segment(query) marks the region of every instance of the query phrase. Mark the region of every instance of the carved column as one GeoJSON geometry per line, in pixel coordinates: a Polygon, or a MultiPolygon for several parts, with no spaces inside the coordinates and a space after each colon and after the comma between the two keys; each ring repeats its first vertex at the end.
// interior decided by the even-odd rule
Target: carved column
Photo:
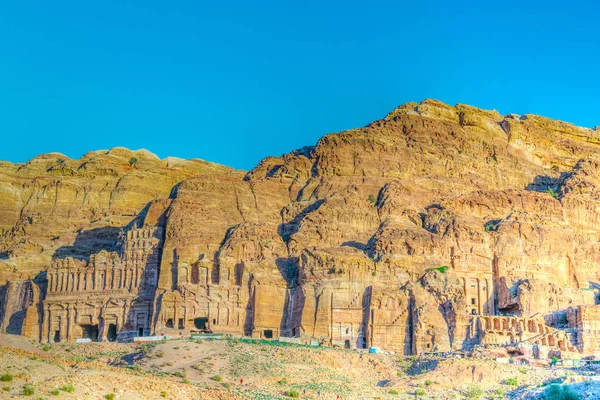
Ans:
{"type": "Polygon", "coordinates": [[[43,314],[42,333],[42,337],[43,341],[44,339],[49,342],[50,336],[49,338],[50,324],[51,319],[49,307],[46,304],[43,309],[43,314]]]}
{"type": "Polygon", "coordinates": [[[85,290],[88,291],[93,290],[93,275],[91,272],[87,272],[86,270],[86,277],[85,286],[85,290]]]}
{"type": "Polygon", "coordinates": [[[64,274],[64,283],[63,290],[64,292],[68,292],[70,289],[70,273],[68,269],[64,274]]]}
{"type": "Polygon", "coordinates": [[[123,312],[122,321],[120,325],[123,327],[128,323],[128,319],[127,317],[130,311],[131,307],[131,301],[127,300],[124,303],[123,312]]]}
{"type": "Polygon", "coordinates": [[[66,340],[69,341],[71,340],[73,325],[73,306],[70,302],[67,306],[66,330],[66,340]]]}
{"type": "Polygon", "coordinates": [[[96,268],[94,268],[93,271],[93,288],[94,290],[98,290],[99,285],[100,287],[98,280],[98,272],[96,268]]]}

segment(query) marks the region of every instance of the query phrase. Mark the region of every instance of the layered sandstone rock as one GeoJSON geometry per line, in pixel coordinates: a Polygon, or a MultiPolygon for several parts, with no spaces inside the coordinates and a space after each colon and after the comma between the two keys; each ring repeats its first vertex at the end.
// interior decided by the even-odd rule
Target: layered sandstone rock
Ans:
{"type": "Polygon", "coordinates": [[[131,151],[120,147],[109,150],[89,152],[77,160],[55,153],[40,155],[23,164],[0,163],[0,280],[30,278],[47,268],[52,259],[71,257],[83,260],[99,250],[112,250],[121,228],[126,225],[153,199],[169,197],[175,185],[189,177],[205,174],[229,174],[230,168],[198,160],[160,159],[146,150],[131,151]]]}
{"type": "MultiPolygon", "coordinates": [[[[200,329],[263,337],[291,336],[347,347],[379,346],[408,354],[464,348],[480,343],[530,340],[538,345],[569,350],[591,348],[584,339],[568,336],[547,316],[562,315],[581,306],[594,307],[598,300],[599,229],[600,163],[596,156],[600,142],[599,132],[533,115],[508,115],[464,105],[450,106],[434,100],[405,104],[367,127],[324,136],[316,145],[264,160],[248,174],[199,161],[159,160],[147,154],[119,149],[88,154],[80,160],[58,161],[59,155],[45,155],[23,166],[3,165],[0,180],[2,243],[5,280],[29,276],[71,256],[80,271],[98,268],[94,254],[114,254],[110,269],[149,268],[159,273],[151,296],[145,290],[142,332],[177,335],[200,329]],[[128,237],[140,228],[159,233],[155,263],[127,260],[117,236],[128,237]]],[[[129,318],[103,317],[117,314],[118,303],[111,312],[87,312],[91,322],[109,321],[124,333],[137,330],[129,318]]],[[[75,300],[89,291],[84,287],[59,296],[41,288],[37,307],[75,300]]],[[[142,297],[136,280],[122,297],[122,308],[142,297]]],[[[70,331],[76,336],[82,321],[65,313],[70,331]]],[[[53,340],[52,333],[40,328],[42,340],[53,340]]],[[[10,310],[28,309],[34,306],[22,301],[23,306],[11,306],[10,310]]],[[[102,288],[107,297],[116,292],[114,286],[102,288]]],[[[44,316],[41,326],[58,324],[44,316]]],[[[100,311],[108,303],[96,299],[100,311]]]]}

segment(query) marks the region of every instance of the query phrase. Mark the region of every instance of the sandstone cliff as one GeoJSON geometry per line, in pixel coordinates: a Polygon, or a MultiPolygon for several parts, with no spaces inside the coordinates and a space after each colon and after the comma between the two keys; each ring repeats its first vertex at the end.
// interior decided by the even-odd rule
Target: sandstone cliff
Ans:
{"type": "MultiPolygon", "coordinates": [[[[24,165],[3,164],[0,171],[0,226],[3,230],[0,280],[29,279],[52,266],[56,279],[72,276],[71,286],[40,294],[46,330],[41,339],[73,339],[71,324],[93,325],[108,321],[119,330],[172,334],[204,329],[263,337],[292,336],[348,347],[380,346],[411,354],[424,351],[455,349],[506,335],[507,340],[534,340],[548,346],[558,334],[537,325],[539,316],[555,316],[546,321],[566,320],[568,308],[597,304],[599,275],[599,158],[600,132],[533,115],[507,115],[463,105],[452,107],[434,100],[405,104],[366,127],[324,136],[316,145],[266,159],[247,173],[199,161],[159,160],[149,154],[118,149],[91,153],[76,161],[55,154],[41,156],[24,165]],[[80,304],[82,276],[96,276],[99,267],[104,294],[114,293],[129,276],[122,307],[138,311],[118,314],[119,302],[109,304],[100,294],[89,297],[85,312],[80,304]],[[101,266],[89,257],[101,250],[114,252],[114,262],[101,266]],[[156,270],[158,274],[151,293],[136,286],[152,282],[144,273],[156,270]],[[522,319],[479,321],[483,315],[522,319]],[[69,257],[85,262],[81,265],[56,263],[69,257]]],[[[560,348],[576,350],[578,338],[560,348]]]]}
{"type": "Polygon", "coordinates": [[[106,151],[96,151],[88,153],[77,161],[57,153],[40,155],[23,164],[0,163],[0,280],[30,278],[48,267],[52,259],[71,257],[85,260],[92,254],[103,249],[112,249],[121,228],[126,225],[153,199],[169,197],[177,184],[187,178],[204,174],[226,174],[232,172],[230,168],[198,160],[184,160],[173,158],[161,159],[146,150],[131,151],[120,147],[106,151]]]}

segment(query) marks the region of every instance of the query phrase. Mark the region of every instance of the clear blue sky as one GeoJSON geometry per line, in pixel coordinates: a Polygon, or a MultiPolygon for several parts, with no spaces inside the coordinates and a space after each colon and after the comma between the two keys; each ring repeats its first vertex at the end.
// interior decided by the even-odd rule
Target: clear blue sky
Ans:
{"type": "Polygon", "coordinates": [[[35,1],[22,0],[2,3],[0,16],[0,159],[21,163],[40,153],[58,151],[76,159],[89,150],[119,146],[148,149],[161,157],[201,158],[245,169],[252,168],[261,158],[315,143],[323,134],[359,127],[381,117],[401,103],[433,97],[451,104],[466,103],[507,113],[536,113],[590,127],[600,123],[600,8],[591,1],[457,1],[328,1],[324,0],[222,1],[35,1]]]}

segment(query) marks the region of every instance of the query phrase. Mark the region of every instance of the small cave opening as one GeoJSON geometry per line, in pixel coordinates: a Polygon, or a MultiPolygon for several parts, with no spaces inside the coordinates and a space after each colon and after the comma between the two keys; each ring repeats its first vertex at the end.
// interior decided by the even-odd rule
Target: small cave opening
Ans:
{"type": "Polygon", "coordinates": [[[195,318],[194,321],[194,326],[198,329],[202,330],[206,330],[207,328],[208,318],[204,318],[200,317],[202,318],[195,318]]]}
{"type": "Polygon", "coordinates": [[[519,305],[517,304],[512,304],[505,307],[500,308],[498,309],[500,314],[503,315],[519,315],[521,314],[521,310],[519,305]]]}

